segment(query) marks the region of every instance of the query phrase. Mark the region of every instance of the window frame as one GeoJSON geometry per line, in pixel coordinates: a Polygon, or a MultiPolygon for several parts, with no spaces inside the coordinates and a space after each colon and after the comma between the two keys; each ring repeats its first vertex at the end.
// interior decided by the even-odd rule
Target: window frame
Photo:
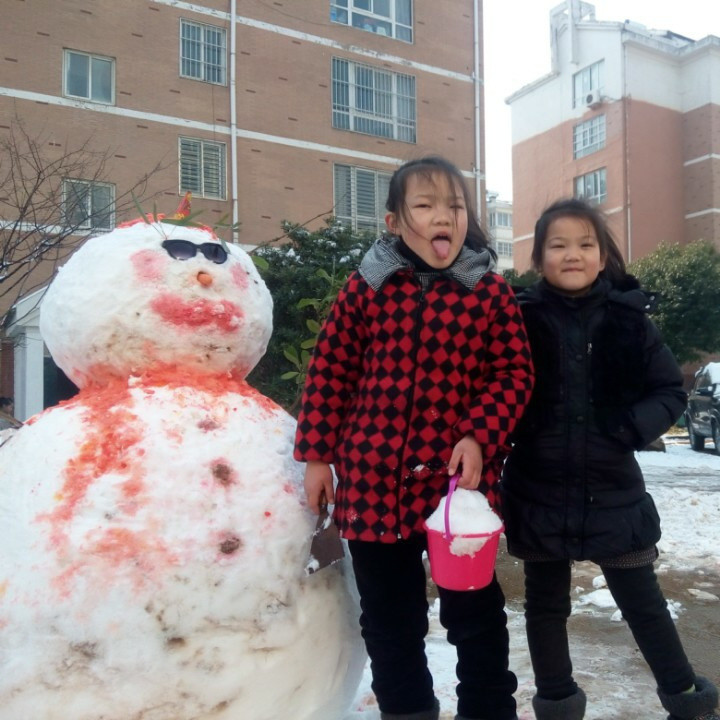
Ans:
{"type": "Polygon", "coordinates": [[[340,57],[331,57],[332,105],[332,128],[414,144],[417,143],[417,97],[415,76],[391,71],[340,57]],[[386,104],[391,105],[391,115],[381,113],[377,108],[386,104]],[[372,85],[363,85],[358,83],[358,76],[364,74],[365,78],[372,81],[372,85]],[[391,133],[373,132],[369,129],[373,127],[388,129],[391,133]],[[371,110],[357,106],[364,101],[372,105],[371,110]],[[389,92],[383,85],[389,83],[391,88],[389,92]],[[401,84],[406,88],[406,92],[399,91],[401,84]],[[400,117],[403,107],[407,117],[400,117]]]}
{"type": "MultiPolygon", "coordinates": [[[[115,76],[116,62],[114,58],[72,49],[66,47],[63,51],[63,96],[82,101],[108,105],[115,105],[115,76]],[[71,56],[83,57],[88,59],[87,78],[86,76],[87,95],[81,95],[71,92],[69,75],[71,67],[71,56]],[[109,98],[93,97],[93,62],[109,63],[109,98]]],[[[94,83],[101,82],[99,78],[94,83]]]]}
{"type": "Polygon", "coordinates": [[[414,43],[414,0],[330,0],[330,21],[336,23],[387,37],[410,44],[414,43]],[[399,7],[399,3],[406,3],[409,16],[407,21],[400,19],[403,11],[399,7]],[[377,7],[386,3],[388,7],[388,15],[377,7]]]}
{"type": "Polygon", "coordinates": [[[502,240],[495,238],[493,244],[495,250],[499,258],[513,258],[513,240],[502,240]]]}
{"type": "Polygon", "coordinates": [[[385,203],[392,172],[371,168],[340,163],[333,163],[333,213],[336,219],[355,231],[370,230],[381,234],[385,229],[385,203]],[[374,226],[370,226],[368,214],[361,215],[358,211],[359,200],[358,193],[358,173],[366,173],[374,175],[374,201],[375,205],[374,226]],[[338,208],[344,200],[337,195],[345,188],[339,187],[339,170],[349,171],[349,177],[346,181],[351,185],[349,203],[350,214],[338,214],[338,208]]]}
{"type": "Polygon", "coordinates": [[[573,190],[575,198],[584,199],[589,203],[595,205],[600,205],[607,200],[607,175],[606,168],[603,167],[575,177],[573,183],[573,190]],[[579,182],[586,186],[589,178],[596,179],[598,192],[591,195],[586,194],[584,188],[582,193],[578,191],[579,182]]]}
{"type": "Polygon", "coordinates": [[[62,183],[62,202],[63,222],[65,227],[74,228],[78,230],[112,230],[115,226],[116,185],[112,183],[74,178],[63,178],[62,183]],[[68,222],[69,214],[74,208],[68,207],[70,187],[83,186],[89,190],[86,194],[85,199],[87,203],[85,210],[85,220],[78,222],[68,222]],[[94,199],[93,190],[101,188],[110,190],[110,201],[104,209],[94,209],[94,199]],[[93,219],[107,216],[107,224],[95,223],[93,219]]]}
{"type": "Polygon", "coordinates": [[[179,74],[181,78],[194,80],[220,86],[227,86],[228,66],[227,32],[226,28],[205,23],[201,23],[181,18],[179,29],[179,74]],[[221,59],[219,64],[211,64],[207,59],[211,45],[207,38],[209,30],[218,33],[222,40],[221,44],[212,46],[218,48],[217,52],[221,59]],[[201,57],[197,59],[184,56],[185,42],[197,42],[199,46],[201,57]],[[189,27],[195,28],[203,34],[200,40],[194,40],[185,36],[183,31],[189,27]],[[186,63],[197,63],[200,69],[200,73],[192,74],[186,71],[186,63]],[[210,69],[221,74],[221,80],[208,79],[210,69]]]}
{"type": "Polygon", "coordinates": [[[180,195],[188,191],[192,192],[195,197],[223,201],[227,200],[227,144],[219,141],[205,139],[186,136],[178,136],[178,180],[180,195]],[[199,147],[196,172],[198,183],[193,185],[185,182],[183,164],[195,160],[183,151],[183,143],[193,143],[199,147]],[[219,190],[219,194],[215,194],[207,189],[208,180],[207,173],[210,168],[206,168],[206,156],[211,148],[218,151],[217,183],[219,190]]]}
{"type": "Polygon", "coordinates": [[[594,90],[601,92],[604,90],[604,58],[589,65],[577,72],[573,74],[572,80],[573,86],[573,108],[585,105],[584,99],[588,93],[594,90]]]}
{"type": "Polygon", "coordinates": [[[601,114],[577,124],[573,128],[573,155],[574,159],[579,159],[587,156],[604,148],[606,143],[606,114],[601,114]]]}
{"type": "Polygon", "coordinates": [[[491,228],[512,228],[512,213],[506,210],[493,210],[489,212],[489,224],[491,228]]]}

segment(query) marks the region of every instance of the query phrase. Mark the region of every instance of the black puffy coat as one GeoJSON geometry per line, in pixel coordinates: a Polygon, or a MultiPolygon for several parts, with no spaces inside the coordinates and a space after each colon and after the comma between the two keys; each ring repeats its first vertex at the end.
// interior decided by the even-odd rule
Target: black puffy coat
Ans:
{"type": "Polygon", "coordinates": [[[509,552],[522,558],[541,556],[559,558],[605,560],[652,547],[660,537],[660,521],[634,454],[668,429],[682,414],[687,400],[680,368],[647,314],[655,298],[640,290],[636,280],[628,275],[621,288],[612,287],[608,281],[599,279],[588,294],[579,298],[560,295],[543,280],[518,295],[531,344],[537,382],[529,405],[513,436],[513,448],[505,465],[501,488],[509,552]]]}

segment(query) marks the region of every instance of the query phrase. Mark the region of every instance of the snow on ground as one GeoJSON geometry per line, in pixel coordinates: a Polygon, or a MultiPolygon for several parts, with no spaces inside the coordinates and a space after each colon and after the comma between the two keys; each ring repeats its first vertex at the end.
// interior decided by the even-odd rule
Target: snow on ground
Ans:
{"type": "MultiPolygon", "coordinates": [[[[720,456],[709,451],[693,452],[686,443],[667,438],[667,453],[645,452],[636,454],[649,490],[656,502],[662,521],[663,536],[659,544],[660,556],[656,568],[660,577],[670,572],[688,572],[686,592],[702,602],[717,605],[720,574],[720,456]]],[[[654,681],[620,616],[597,567],[591,563],[578,563],[575,568],[573,602],[573,615],[570,620],[571,643],[576,679],[589,696],[586,720],[662,720],[667,716],[657,698],[654,681]]],[[[441,720],[453,720],[455,713],[455,649],[447,643],[438,620],[437,602],[430,609],[431,626],[427,642],[427,653],[441,707],[441,720]]],[[[511,642],[511,667],[518,677],[518,717],[522,720],[533,720],[531,698],[535,691],[527,653],[521,603],[508,604],[508,613],[511,642]]],[[[370,687],[370,673],[367,667],[351,710],[343,720],[379,720],[380,714],[370,687]]],[[[685,598],[666,595],[672,613],[682,633],[685,598]]],[[[715,643],[714,658],[710,659],[716,682],[720,671],[720,643],[715,643]]],[[[508,568],[512,571],[514,560],[504,557],[504,565],[497,570],[504,587],[508,568]]]]}

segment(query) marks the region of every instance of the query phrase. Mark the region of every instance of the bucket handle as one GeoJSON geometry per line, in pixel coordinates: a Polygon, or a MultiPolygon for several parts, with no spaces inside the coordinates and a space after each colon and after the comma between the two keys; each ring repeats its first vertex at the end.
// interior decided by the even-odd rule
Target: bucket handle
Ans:
{"type": "Polygon", "coordinates": [[[457,486],[458,481],[461,476],[458,472],[450,479],[444,510],[444,519],[445,527],[444,538],[447,539],[452,537],[450,531],[449,522],[450,504],[451,498],[457,486]]]}

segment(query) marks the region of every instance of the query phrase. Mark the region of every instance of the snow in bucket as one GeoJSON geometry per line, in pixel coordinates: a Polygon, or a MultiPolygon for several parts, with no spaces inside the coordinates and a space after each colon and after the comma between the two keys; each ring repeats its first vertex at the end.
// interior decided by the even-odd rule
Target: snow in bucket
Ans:
{"type": "Polygon", "coordinates": [[[486,586],[492,579],[499,540],[503,528],[502,521],[492,510],[483,494],[475,490],[457,489],[458,475],[451,479],[447,496],[441,499],[439,506],[426,522],[428,537],[428,553],[433,580],[442,587],[455,590],[472,590],[486,586]]]}

